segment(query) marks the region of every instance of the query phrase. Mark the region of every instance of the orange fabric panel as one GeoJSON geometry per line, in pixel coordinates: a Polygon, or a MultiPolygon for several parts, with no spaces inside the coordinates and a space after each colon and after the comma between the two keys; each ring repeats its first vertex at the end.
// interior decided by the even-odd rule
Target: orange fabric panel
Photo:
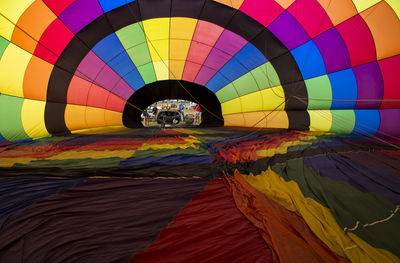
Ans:
{"type": "Polygon", "coordinates": [[[28,51],[28,52],[33,53],[40,38],[43,33],[46,29],[56,18],[55,14],[40,0],[37,0],[21,15],[14,30],[12,38],[12,42],[28,51]]]}
{"type": "Polygon", "coordinates": [[[352,0],[317,0],[320,4],[325,10],[334,25],[337,25],[346,20],[352,17],[358,13],[352,1],[352,0]]]}
{"type": "Polygon", "coordinates": [[[360,14],[366,22],[372,33],[375,43],[377,54],[378,60],[382,59],[396,55],[400,52],[400,34],[397,33],[400,32],[400,22],[396,14],[390,6],[384,1],[379,3],[364,11],[360,14]]]}
{"type": "Polygon", "coordinates": [[[260,231],[263,238],[273,251],[274,262],[300,262],[314,262],[348,262],[348,260],[338,256],[335,254],[313,234],[301,216],[295,212],[287,210],[281,205],[273,201],[257,190],[248,184],[237,170],[233,179],[232,177],[224,176],[231,188],[232,194],[238,208],[260,231]]]}
{"type": "Polygon", "coordinates": [[[245,125],[245,120],[242,113],[239,113],[235,114],[223,115],[224,121],[224,126],[230,127],[231,126],[235,126],[244,127],[245,125]]]}
{"type": "Polygon", "coordinates": [[[178,79],[178,80],[182,78],[183,70],[184,70],[185,62],[184,60],[170,60],[169,67],[170,65],[170,74],[169,78],[172,79],[178,79]]]}
{"type": "Polygon", "coordinates": [[[46,101],[47,93],[48,82],[50,77],[50,75],[53,69],[53,65],[37,57],[33,56],[32,57],[26,69],[24,77],[23,85],[23,89],[24,97],[30,99],[46,101]]]}
{"type": "Polygon", "coordinates": [[[100,127],[107,126],[106,124],[105,115],[105,110],[101,108],[87,107],[86,108],[85,114],[86,116],[86,122],[88,126],[88,128],[100,127]]]}
{"type": "Polygon", "coordinates": [[[243,0],[215,0],[213,1],[218,2],[228,6],[232,7],[236,9],[239,9],[242,4],[245,1],[243,0]]]}
{"type": "Polygon", "coordinates": [[[105,110],[105,117],[106,125],[111,126],[116,126],[123,125],[122,118],[122,113],[113,111],[105,110]]]}
{"type": "Polygon", "coordinates": [[[294,2],[296,1],[294,0],[275,0],[275,2],[276,2],[282,6],[282,7],[286,9],[294,2]]]}
{"type": "Polygon", "coordinates": [[[66,106],[65,113],[64,118],[65,116],[65,123],[67,127],[70,131],[84,129],[88,128],[88,126],[86,123],[86,116],[85,112],[86,110],[86,106],[76,105],[67,104],[66,106]]]}
{"type": "Polygon", "coordinates": [[[92,83],[88,81],[74,75],[72,79],[68,88],[67,97],[67,103],[71,104],[82,105],[86,105],[89,92],[91,84],[92,83]]]}

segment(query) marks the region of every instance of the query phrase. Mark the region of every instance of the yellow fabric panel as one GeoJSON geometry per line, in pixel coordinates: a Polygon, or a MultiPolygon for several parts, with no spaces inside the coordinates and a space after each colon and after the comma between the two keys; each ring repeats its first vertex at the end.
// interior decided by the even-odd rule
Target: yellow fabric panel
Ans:
{"type": "Polygon", "coordinates": [[[396,0],[386,0],[386,1],[391,7],[397,15],[400,20],[400,1],[396,0]]]}
{"type": "Polygon", "coordinates": [[[199,144],[200,142],[199,140],[192,136],[188,136],[188,137],[184,139],[186,143],[182,144],[175,144],[161,143],[157,144],[145,143],[138,148],[137,147],[137,151],[141,150],[142,151],[152,149],[152,150],[169,149],[179,149],[177,148],[184,149],[191,148],[198,149],[201,147],[200,146],[195,144],[199,144]]]}
{"type": "Polygon", "coordinates": [[[191,40],[185,40],[171,39],[170,42],[170,59],[177,60],[186,60],[191,42],[191,40]]]}
{"type": "Polygon", "coordinates": [[[366,22],[369,28],[374,39],[375,44],[377,53],[377,57],[379,60],[396,55],[400,53],[400,23],[399,19],[393,9],[384,1],[367,10],[360,14],[366,22]]]}
{"type": "Polygon", "coordinates": [[[147,43],[149,48],[150,53],[152,60],[153,61],[157,61],[168,60],[169,58],[169,40],[167,39],[163,40],[152,41],[147,43]]]}
{"type": "Polygon", "coordinates": [[[77,159],[83,159],[87,158],[96,159],[101,159],[117,157],[118,158],[128,158],[132,156],[135,152],[135,150],[110,150],[98,151],[94,150],[86,151],[79,151],[76,150],[72,151],[66,151],[54,156],[47,158],[47,160],[56,160],[77,159]]]}
{"type": "Polygon", "coordinates": [[[287,149],[292,146],[305,145],[309,145],[313,144],[308,142],[294,141],[283,141],[279,146],[275,148],[271,148],[259,150],[257,150],[257,156],[262,158],[267,157],[271,157],[278,154],[285,154],[287,153],[287,149]]]}
{"type": "Polygon", "coordinates": [[[310,131],[328,131],[331,129],[332,121],[332,115],[330,110],[310,110],[308,111],[310,118],[310,131]]]}
{"type": "Polygon", "coordinates": [[[36,0],[23,14],[19,19],[17,25],[14,30],[12,38],[12,42],[30,52],[33,53],[40,38],[43,33],[50,24],[56,19],[56,15],[47,7],[45,3],[40,0],[36,0]]]}
{"type": "Polygon", "coordinates": [[[143,26],[146,37],[148,41],[161,40],[165,39],[169,39],[170,18],[155,18],[157,19],[152,19],[143,21],[143,26]]]}
{"type": "Polygon", "coordinates": [[[267,89],[262,90],[261,93],[263,101],[263,109],[261,110],[284,110],[285,106],[285,95],[282,86],[276,86],[278,87],[274,87],[267,89]]]}
{"type": "Polygon", "coordinates": [[[169,69],[169,61],[154,61],[153,64],[156,75],[158,81],[161,80],[165,80],[169,79],[169,74],[170,76],[169,69]]]}
{"type": "Polygon", "coordinates": [[[182,60],[170,60],[169,63],[170,70],[169,75],[169,79],[177,79],[181,80],[186,61],[182,60]]]}
{"type": "Polygon", "coordinates": [[[240,97],[242,106],[242,112],[249,112],[262,110],[263,106],[263,99],[262,95],[260,91],[258,91],[240,97]]]}
{"type": "Polygon", "coordinates": [[[105,119],[107,126],[122,126],[123,124],[122,118],[122,114],[123,113],[114,111],[106,110],[105,110],[105,119]]]}
{"type": "Polygon", "coordinates": [[[240,98],[241,97],[225,102],[221,104],[222,115],[225,115],[237,113],[241,113],[242,111],[242,104],[240,98]]]}
{"type": "Polygon", "coordinates": [[[311,198],[305,198],[295,181],[287,182],[277,174],[269,168],[269,169],[257,176],[249,175],[242,175],[253,187],[267,195],[268,197],[282,205],[287,209],[298,212],[303,218],[314,234],[335,253],[340,256],[349,258],[353,262],[398,262],[398,258],[386,250],[374,248],[361,239],[350,233],[346,234],[337,222],[330,210],[317,202],[311,198]]]}
{"type": "Polygon", "coordinates": [[[41,137],[49,135],[45,125],[44,115],[45,111],[45,107],[46,103],[43,101],[39,101],[35,100],[25,99],[22,106],[21,115],[22,124],[27,135],[33,138],[41,137]]]}
{"type": "Polygon", "coordinates": [[[239,113],[235,114],[223,115],[224,121],[224,126],[230,127],[231,126],[235,126],[244,127],[245,125],[245,121],[244,117],[242,113],[239,113]]]}
{"type": "Polygon", "coordinates": [[[0,93],[21,97],[23,97],[23,84],[25,71],[30,60],[32,56],[31,54],[12,44],[9,44],[4,53],[0,61],[0,93]]]}
{"type": "Polygon", "coordinates": [[[21,158],[0,158],[0,167],[11,167],[16,164],[27,164],[31,162],[32,161],[37,160],[37,158],[23,157],[19,157],[21,158]]]}
{"type": "Polygon", "coordinates": [[[358,13],[352,1],[353,0],[335,0],[337,1],[329,0],[317,0],[320,4],[325,10],[334,25],[337,25],[348,19],[352,17],[358,13]]]}
{"type": "Polygon", "coordinates": [[[23,13],[34,1],[35,0],[1,0],[0,3],[0,13],[7,18],[7,19],[4,19],[1,15],[0,18],[0,35],[9,40],[11,39],[12,33],[14,29],[14,24],[17,24],[18,20],[23,13]],[[13,24],[12,24],[6,20],[10,20],[13,24]]]}
{"type": "Polygon", "coordinates": [[[353,2],[358,12],[359,13],[360,13],[365,10],[369,8],[377,3],[383,1],[381,0],[353,0],[353,2]]]}
{"type": "MultiPolygon", "coordinates": [[[[126,130],[130,129],[123,126],[108,126],[106,127],[99,127],[86,129],[80,130],[71,131],[71,133],[76,134],[105,134],[111,132],[126,130]]],[[[107,117],[107,112],[106,115],[107,117]]],[[[111,110],[110,112],[112,112],[111,110]]]]}
{"type": "Polygon", "coordinates": [[[86,121],[86,113],[85,115],[86,106],[78,105],[67,104],[66,106],[65,113],[65,123],[67,127],[70,131],[77,130],[85,129],[89,127],[87,126],[86,121]]]}
{"type": "Polygon", "coordinates": [[[172,17],[170,23],[171,23],[170,28],[170,39],[184,39],[191,40],[198,21],[198,20],[191,18],[176,17],[172,17]]]}
{"type": "Polygon", "coordinates": [[[105,109],[101,108],[90,107],[86,107],[86,112],[85,110],[86,118],[86,122],[88,126],[88,128],[97,127],[108,126],[106,125],[105,116],[105,109]]]}
{"type": "Polygon", "coordinates": [[[282,7],[286,9],[294,2],[296,1],[294,0],[275,0],[275,2],[276,2],[282,6],[282,7]]]}
{"type": "Polygon", "coordinates": [[[239,9],[242,4],[245,1],[243,0],[215,0],[213,1],[218,2],[228,6],[232,7],[236,9],[239,9]]]}

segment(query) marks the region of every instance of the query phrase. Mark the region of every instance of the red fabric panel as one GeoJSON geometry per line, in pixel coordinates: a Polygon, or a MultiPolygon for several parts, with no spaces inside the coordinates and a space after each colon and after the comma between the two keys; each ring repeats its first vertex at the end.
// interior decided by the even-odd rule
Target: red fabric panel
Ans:
{"type": "Polygon", "coordinates": [[[293,15],[293,16],[302,26],[311,38],[313,38],[322,33],[333,27],[333,25],[329,17],[326,12],[319,3],[315,0],[296,0],[288,9],[289,13],[293,15]]]}
{"type": "Polygon", "coordinates": [[[347,260],[334,254],[330,249],[317,238],[309,228],[302,217],[296,213],[288,210],[279,204],[269,199],[263,194],[248,184],[237,170],[234,178],[226,177],[227,180],[231,187],[232,193],[237,206],[254,225],[259,228],[264,239],[273,251],[274,262],[348,262],[347,260]]]}
{"type": "Polygon", "coordinates": [[[237,209],[231,194],[226,187],[222,179],[213,179],[202,192],[194,196],[191,202],[185,206],[170,225],[161,232],[159,239],[142,253],[135,254],[130,262],[219,262],[272,262],[272,258],[271,251],[265,243],[258,231],[237,209]]]}
{"type": "Polygon", "coordinates": [[[59,19],[53,21],[42,35],[36,48],[34,54],[35,55],[53,64],[56,62],[59,56],[70,41],[74,35],[59,19]]]}
{"type": "Polygon", "coordinates": [[[346,45],[350,55],[351,63],[352,67],[371,62],[376,60],[376,51],[374,41],[369,28],[361,16],[357,15],[350,19],[340,24],[336,27],[338,31],[342,37],[346,45]]]}
{"type": "Polygon", "coordinates": [[[265,0],[261,1],[257,0],[245,0],[239,10],[246,14],[260,23],[266,27],[270,25],[285,9],[274,0],[265,0]]]}
{"type": "MultiPolygon", "coordinates": [[[[395,99],[400,100],[399,84],[400,82],[400,55],[382,60],[378,62],[381,70],[384,82],[384,93],[383,100],[393,100],[395,99]]],[[[385,101],[381,103],[381,108],[400,108],[400,101],[396,102],[385,101]]]]}
{"type": "Polygon", "coordinates": [[[64,1],[56,0],[43,0],[43,1],[57,16],[61,14],[63,10],[64,10],[70,5],[77,0],[62,0],[64,1]]]}

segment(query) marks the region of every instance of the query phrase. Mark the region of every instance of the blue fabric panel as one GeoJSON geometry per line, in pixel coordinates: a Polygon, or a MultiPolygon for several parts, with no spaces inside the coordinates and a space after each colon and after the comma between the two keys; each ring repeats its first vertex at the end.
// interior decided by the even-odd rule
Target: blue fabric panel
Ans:
{"type": "Polygon", "coordinates": [[[331,83],[332,89],[332,97],[333,99],[331,107],[333,109],[354,109],[356,104],[357,96],[357,81],[355,77],[354,73],[352,69],[348,69],[336,72],[328,75],[331,83]],[[336,100],[355,100],[353,101],[334,101],[336,100]]]}
{"type": "Polygon", "coordinates": [[[366,135],[375,135],[380,125],[380,117],[379,110],[368,109],[365,109],[361,110],[354,110],[356,119],[355,127],[353,131],[353,133],[366,135]]]}
{"type": "Polygon", "coordinates": [[[248,72],[248,71],[244,66],[239,63],[239,61],[233,58],[224,65],[224,66],[219,72],[223,75],[229,80],[232,81],[240,77],[248,72]]]}
{"type": "Polygon", "coordinates": [[[126,52],[122,52],[116,57],[115,57],[110,61],[108,63],[109,66],[122,77],[123,77],[131,71],[135,69],[136,68],[129,56],[126,52]]]}
{"type": "Polygon", "coordinates": [[[172,155],[163,157],[155,156],[151,156],[144,158],[138,158],[132,157],[120,162],[119,167],[131,167],[143,165],[157,165],[162,164],[169,165],[192,164],[207,164],[211,163],[210,155],[202,155],[200,156],[196,155],[192,155],[178,154],[176,155],[172,155]]]}
{"type": "Polygon", "coordinates": [[[142,78],[140,74],[137,69],[138,68],[134,68],[133,70],[126,75],[125,74],[124,79],[130,86],[130,87],[134,89],[135,91],[139,89],[145,85],[145,83],[142,78]]]}
{"type": "Polygon", "coordinates": [[[362,192],[372,193],[377,193],[393,203],[394,204],[400,204],[400,178],[383,169],[368,167],[353,161],[347,158],[344,158],[337,154],[329,154],[315,157],[305,158],[303,159],[305,165],[319,172],[321,176],[329,178],[336,181],[343,181],[347,182],[362,192]]]}
{"type": "Polygon", "coordinates": [[[253,45],[253,44],[249,43],[241,49],[234,57],[236,59],[245,67],[246,67],[248,71],[250,71],[259,66],[267,62],[267,60],[263,54],[253,45]]]}
{"type": "Polygon", "coordinates": [[[85,180],[86,179],[65,179],[33,178],[23,178],[4,178],[0,179],[0,228],[6,220],[14,215],[21,210],[44,198],[57,193],[59,190],[73,187],[78,182],[85,180]]]}
{"type": "Polygon", "coordinates": [[[0,143],[8,142],[0,133],[0,143]]]}
{"type": "Polygon", "coordinates": [[[96,55],[100,57],[103,61],[107,63],[114,58],[120,54],[120,53],[125,52],[125,50],[115,33],[113,33],[103,39],[94,46],[92,50],[96,53],[96,55]]]}
{"type": "Polygon", "coordinates": [[[291,52],[295,59],[305,80],[326,74],[325,64],[322,56],[318,48],[312,40],[311,40],[292,50],[291,52]]]}
{"type": "Polygon", "coordinates": [[[124,5],[131,2],[133,2],[136,0],[98,0],[101,6],[105,13],[116,8],[124,5]]]}
{"type": "Polygon", "coordinates": [[[213,77],[206,85],[207,88],[214,92],[216,92],[231,82],[227,79],[221,74],[218,71],[213,77]]]}

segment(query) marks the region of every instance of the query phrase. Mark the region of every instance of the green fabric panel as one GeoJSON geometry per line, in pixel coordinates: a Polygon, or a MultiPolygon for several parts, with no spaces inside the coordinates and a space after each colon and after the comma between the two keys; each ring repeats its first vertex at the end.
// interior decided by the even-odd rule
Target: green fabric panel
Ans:
{"type": "Polygon", "coordinates": [[[0,132],[3,137],[9,141],[13,141],[24,140],[30,138],[26,133],[23,127],[21,119],[21,114],[22,106],[24,99],[16,97],[4,95],[0,95],[0,132]]]}
{"type": "Polygon", "coordinates": [[[361,223],[357,229],[351,232],[355,234],[376,248],[386,249],[400,257],[400,247],[398,242],[392,242],[395,240],[400,240],[400,231],[393,231],[400,229],[400,213],[395,214],[391,219],[385,222],[366,227],[361,225],[378,221],[387,218],[396,207],[389,201],[375,193],[364,193],[358,190],[346,182],[336,181],[329,178],[321,177],[318,172],[304,166],[302,159],[293,159],[280,164],[273,165],[272,169],[281,176],[286,181],[295,181],[305,197],[312,198],[330,210],[341,227],[350,229],[354,227],[357,221],[361,223]]]}
{"type": "Polygon", "coordinates": [[[189,148],[185,149],[164,149],[154,150],[150,149],[146,150],[139,150],[135,152],[132,156],[132,157],[139,158],[144,158],[150,156],[154,156],[163,157],[167,156],[180,154],[193,155],[201,156],[204,155],[209,155],[208,151],[202,148],[196,149],[192,148],[189,148]]]}
{"type": "Polygon", "coordinates": [[[260,90],[260,89],[251,72],[249,72],[232,82],[236,89],[239,95],[240,96],[241,96],[258,91],[260,90]]]}
{"type": "Polygon", "coordinates": [[[125,49],[127,50],[133,47],[143,43],[146,42],[145,34],[144,34],[142,22],[140,22],[125,27],[117,31],[116,34],[120,40],[125,49]]]}
{"type": "Polygon", "coordinates": [[[147,44],[147,42],[140,44],[127,50],[127,52],[130,57],[134,63],[137,67],[148,63],[152,61],[149,50],[147,44]]]}
{"type": "Polygon", "coordinates": [[[35,160],[30,162],[26,164],[20,164],[16,163],[13,167],[30,167],[51,168],[55,168],[53,167],[68,169],[68,168],[72,169],[91,168],[101,168],[116,167],[121,161],[126,160],[116,157],[111,157],[113,158],[95,159],[88,158],[82,159],[76,159],[54,160],[35,160]]]}
{"type": "Polygon", "coordinates": [[[238,97],[238,94],[235,88],[232,83],[229,83],[229,84],[218,91],[215,94],[221,103],[234,99],[238,97]]]}
{"type": "Polygon", "coordinates": [[[331,105],[332,95],[332,88],[330,82],[330,81],[327,75],[323,75],[323,76],[305,80],[305,82],[309,99],[308,102],[308,109],[330,109],[331,105]],[[324,99],[322,100],[312,100],[314,99],[324,99]]]}
{"type": "Polygon", "coordinates": [[[331,110],[332,116],[332,123],[331,132],[340,133],[350,134],[353,130],[355,125],[355,115],[354,110],[331,110]]]}
{"type": "Polygon", "coordinates": [[[150,63],[140,66],[137,68],[141,76],[146,84],[152,83],[157,81],[156,75],[154,70],[153,63],[150,63]]]}
{"type": "Polygon", "coordinates": [[[9,41],[0,36],[0,60],[5,50],[9,44],[9,41]]]}
{"type": "Polygon", "coordinates": [[[251,71],[251,72],[255,79],[261,91],[262,90],[268,88],[279,86],[281,85],[279,78],[275,70],[270,62],[268,62],[251,71]]]}

